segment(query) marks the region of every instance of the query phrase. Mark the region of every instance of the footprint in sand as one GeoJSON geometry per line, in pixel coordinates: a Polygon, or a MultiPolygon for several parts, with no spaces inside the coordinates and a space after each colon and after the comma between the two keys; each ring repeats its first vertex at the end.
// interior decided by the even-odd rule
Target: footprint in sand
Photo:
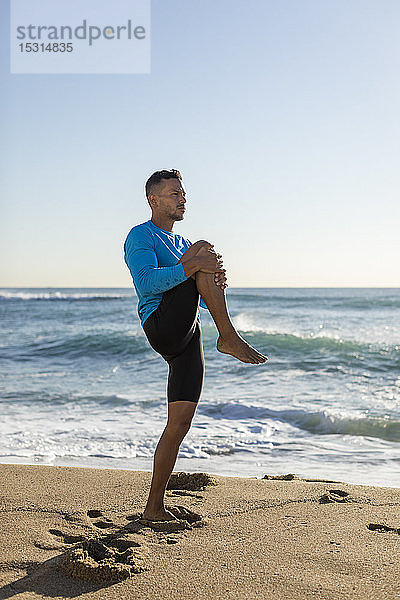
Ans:
{"type": "MultiPolygon", "coordinates": [[[[87,538],[82,534],[78,534],[66,533],[58,529],[52,528],[47,531],[57,539],[52,543],[47,540],[49,539],[41,540],[37,540],[33,542],[35,547],[45,550],[59,549],[61,545],[66,545],[75,544],[82,541],[87,538]]],[[[82,523],[81,519],[74,515],[65,514],[64,518],[67,522],[71,523],[76,527],[81,527],[82,523]]]]}
{"type": "Polygon", "coordinates": [[[100,529],[106,529],[111,527],[115,527],[114,523],[109,519],[104,517],[103,516],[101,511],[96,509],[92,509],[87,511],[87,516],[91,519],[102,517],[104,518],[101,520],[96,521],[92,523],[95,526],[100,529]]]}
{"type": "MultiPolygon", "coordinates": [[[[118,530],[106,535],[95,531],[93,537],[77,541],[77,545],[69,549],[58,558],[58,566],[65,573],[76,578],[96,582],[112,582],[121,581],[143,571],[147,571],[146,560],[150,551],[151,545],[160,543],[173,544],[178,543],[183,532],[207,524],[202,516],[182,505],[172,506],[165,506],[176,518],[172,521],[153,521],[142,518],[143,513],[139,512],[125,517],[129,522],[118,530]]],[[[215,485],[216,481],[206,473],[182,473],[172,474],[167,489],[193,491],[204,490],[207,485],[215,485]]],[[[91,509],[86,512],[88,519],[99,519],[92,524],[101,530],[115,526],[110,519],[105,518],[101,511],[96,509],[91,509]]]]}
{"type": "Polygon", "coordinates": [[[85,540],[75,547],[70,549],[59,557],[58,567],[68,575],[82,580],[94,582],[112,582],[121,581],[143,571],[147,570],[145,563],[147,552],[138,542],[124,538],[102,539],[91,538],[85,540]]]}
{"type": "Polygon", "coordinates": [[[385,533],[389,532],[394,533],[400,535],[400,528],[395,528],[381,524],[377,524],[371,523],[367,526],[368,529],[372,531],[376,531],[381,533],[385,533]]]}
{"type": "Polygon", "coordinates": [[[49,532],[53,535],[59,538],[66,544],[73,544],[84,540],[86,538],[82,535],[76,535],[66,534],[61,531],[62,530],[54,529],[49,529],[49,532]]]}
{"type": "Polygon", "coordinates": [[[338,502],[337,503],[351,502],[352,499],[348,492],[338,489],[333,489],[322,495],[319,500],[320,505],[321,504],[338,502]]]}
{"type": "Polygon", "coordinates": [[[202,516],[181,505],[179,506],[166,506],[176,517],[176,521],[151,521],[141,519],[142,513],[127,517],[130,521],[116,533],[101,536],[85,539],[59,557],[58,566],[65,573],[75,578],[95,582],[114,582],[121,581],[147,570],[146,561],[152,544],[161,543],[174,544],[179,542],[179,537],[172,534],[204,525],[202,516]],[[138,534],[144,534],[152,530],[152,536],[146,536],[142,542],[138,534]],[[136,535],[136,539],[132,538],[136,535]]]}

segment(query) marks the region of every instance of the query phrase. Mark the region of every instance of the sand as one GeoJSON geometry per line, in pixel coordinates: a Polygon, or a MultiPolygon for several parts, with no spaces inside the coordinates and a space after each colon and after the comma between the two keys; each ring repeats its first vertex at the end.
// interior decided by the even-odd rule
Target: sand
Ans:
{"type": "Polygon", "coordinates": [[[141,519],[151,480],[151,472],[87,468],[2,464],[0,468],[0,598],[97,598],[102,600],[157,599],[301,599],[305,598],[383,600],[400,599],[400,489],[354,485],[342,482],[315,481],[290,477],[279,479],[229,477],[204,474],[173,473],[164,503],[176,513],[176,522],[165,529],[141,519]]]}

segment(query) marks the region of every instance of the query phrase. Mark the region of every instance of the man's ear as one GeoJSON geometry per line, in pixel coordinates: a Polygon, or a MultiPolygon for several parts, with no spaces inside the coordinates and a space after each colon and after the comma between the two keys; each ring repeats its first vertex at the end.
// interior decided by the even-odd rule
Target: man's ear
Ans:
{"type": "Polygon", "coordinates": [[[148,196],[148,201],[151,208],[156,207],[157,205],[157,200],[153,193],[148,196]]]}

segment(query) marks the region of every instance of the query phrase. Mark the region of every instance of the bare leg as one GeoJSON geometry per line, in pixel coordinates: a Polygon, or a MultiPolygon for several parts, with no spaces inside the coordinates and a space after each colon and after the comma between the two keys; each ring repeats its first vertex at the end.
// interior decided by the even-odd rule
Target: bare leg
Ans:
{"type": "Polygon", "coordinates": [[[267,357],[248,344],[238,333],[231,320],[227,309],[225,291],[218,286],[214,280],[214,273],[211,274],[198,271],[191,277],[195,278],[198,290],[210,311],[219,333],[219,337],[217,341],[217,350],[222,353],[230,354],[243,362],[256,364],[266,362],[267,357]]]}
{"type": "Polygon", "coordinates": [[[165,509],[164,504],[164,496],[167,483],[175,464],[181,442],[190,428],[191,422],[197,406],[197,403],[186,401],[176,401],[168,403],[168,419],[167,424],[159,441],[154,456],[153,473],[149,497],[142,518],[156,520],[171,520],[176,518],[171,512],[165,509]]]}

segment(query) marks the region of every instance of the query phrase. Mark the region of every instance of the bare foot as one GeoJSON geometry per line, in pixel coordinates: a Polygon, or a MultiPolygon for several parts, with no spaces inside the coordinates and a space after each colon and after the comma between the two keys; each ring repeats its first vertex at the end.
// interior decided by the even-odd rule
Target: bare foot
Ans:
{"type": "Polygon", "coordinates": [[[257,364],[266,362],[268,358],[259,352],[245,341],[236,331],[229,337],[223,338],[219,337],[217,341],[217,351],[231,355],[237,358],[241,361],[247,363],[257,364]]]}
{"type": "Polygon", "coordinates": [[[160,521],[164,521],[169,520],[167,521],[177,520],[174,514],[173,514],[168,510],[164,509],[163,511],[154,512],[152,513],[148,511],[144,511],[142,515],[142,519],[160,521]]]}

